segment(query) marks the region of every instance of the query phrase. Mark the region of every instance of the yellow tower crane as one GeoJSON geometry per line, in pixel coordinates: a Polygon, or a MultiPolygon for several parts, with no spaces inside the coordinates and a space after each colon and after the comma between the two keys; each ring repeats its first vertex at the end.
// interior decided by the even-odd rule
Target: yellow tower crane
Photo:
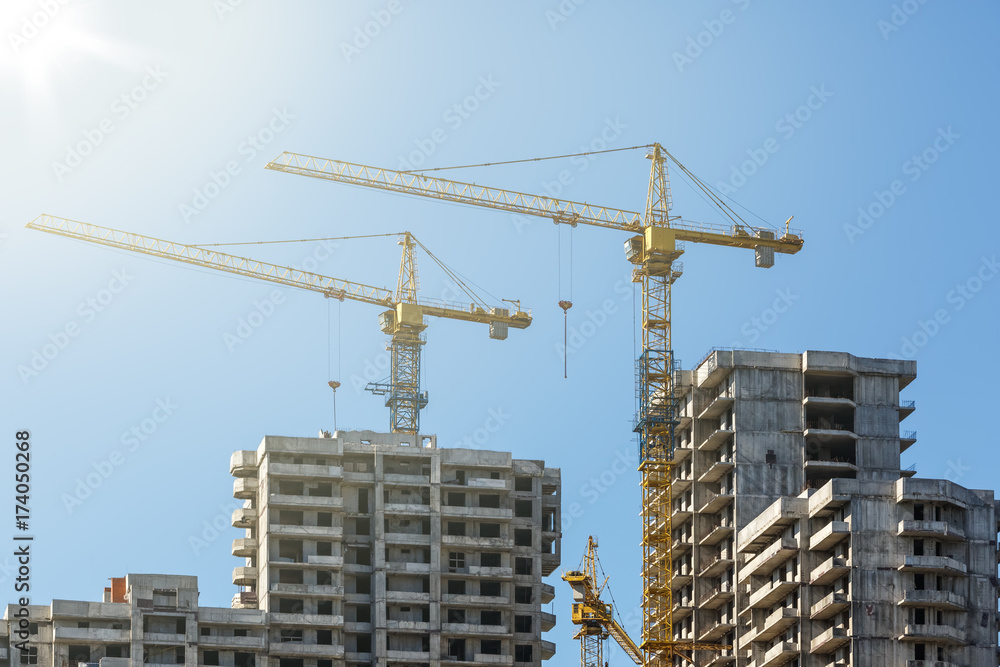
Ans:
{"type": "MultiPolygon", "coordinates": [[[[171,242],[48,215],[42,215],[28,224],[28,228],[104,245],[317,292],[328,298],[347,299],[389,308],[378,316],[381,330],[390,336],[391,374],[387,381],[372,383],[367,388],[374,393],[386,396],[386,406],[390,408],[390,427],[392,432],[414,434],[419,433],[419,412],[427,403],[427,394],[419,389],[420,349],[424,342],[425,316],[437,317],[488,324],[490,338],[505,340],[509,327],[524,329],[531,324],[530,312],[521,311],[519,301],[510,301],[517,309],[511,314],[507,308],[492,307],[475,298],[476,303],[467,305],[417,297],[418,282],[415,248],[418,244],[431,258],[440,263],[411,233],[405,231],[400,242],[403,248],[396,291],[321,275],[199,247],[171,242]]],[[[459,278],[442,264],[443,268],[459,282],[459,278]]]]}
{"type": "Polygon", "coordinates": [[[755,250],[757,267],[772,267],[775,252],[793,254],[803,247],[802,233],[789,228],[790,217],[781,236],[777,230],[748,225],[716,194],[657,143],[645,147],[651,166],[644,213],[629,211],[427,176],[423,173],[405,172],[286,152],[267,165],[269,169],[362,186],[552,219],[555,224],[590,225],[630,233],[625,243],[626,259],[633,265],[632,280],[642,286],[642,353],[636,363],[636,392],[639,403],[633,429],[638,435],[642,494],[643,620],[642,647],[645,665],[671,665],[676,657],[690,662],[689,651],[726,649],[722,645],[678,640],[673,630],[671,490],[674,438],[678,407],[673,388],[675,363],[671,341],[671,285],[681,272],[672,264],[684,251],[682,241],[755,250]],[[727,225],[692,222],[670,214],[672,204],[667,167],[667,157],[732,221],[727,225]]]}
{"type": "Polygon", "coordinates": [[[565,572],[562,577],[573,589],[572,622],[581,627],[573,638],[581,640],[581,667],[604,667],[603,652],[603,643],[610,635],[637,665],[641,665],[643,660],[642,651],[628,635],[624,629],[614,618],[612,605],[603,602],[600,597],[607,584],[607,578],[598,584],[598,574],[597,541],[591,535],[588,539],[588,547],[582,563],[582,569],[565,572]]]}

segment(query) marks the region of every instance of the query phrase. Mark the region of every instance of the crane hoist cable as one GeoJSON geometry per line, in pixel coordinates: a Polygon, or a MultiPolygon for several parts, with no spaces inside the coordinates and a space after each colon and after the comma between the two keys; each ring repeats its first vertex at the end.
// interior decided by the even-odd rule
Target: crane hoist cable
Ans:
{"type": "Polygon", "coordinates": [[[564,343],[563,347],[564,355],[564,379],[568,378],[568,310],[573,306],[572,295],[572,261],[573,257],[572,252],[572,227],[569,227],[569,236],[569,299],[563,299],[562,280],[562,230],[557,227],[557,263],[558,285],[558,292],[560,299],[557,304],[564,311],[564,343]]]}

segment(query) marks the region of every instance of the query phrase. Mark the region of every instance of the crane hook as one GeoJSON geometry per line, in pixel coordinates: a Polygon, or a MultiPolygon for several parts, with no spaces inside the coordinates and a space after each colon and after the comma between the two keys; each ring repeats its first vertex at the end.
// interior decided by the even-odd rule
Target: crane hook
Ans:
{"type": "Polygon", "coordinates": [[[568,311],[573,305],[572,301],[564,300],[559,300],[558,305],[564,310],[564,379],[568,377],[567,368],[567,364],[568,350],[567,346],[568,340],[568,311]]]}

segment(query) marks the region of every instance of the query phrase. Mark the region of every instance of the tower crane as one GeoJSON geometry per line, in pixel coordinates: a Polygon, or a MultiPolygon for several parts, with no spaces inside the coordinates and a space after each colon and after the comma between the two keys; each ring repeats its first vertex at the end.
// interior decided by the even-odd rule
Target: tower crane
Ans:
{"type": "Polygon", "coordinates": [[[598,582],[597,540],[591,535],[588,539],[587,551],[584,556],[581,570],[569,571],[562,574],[562,579],[570,585],[573,591],[572,622],[581,627],[573,638],[581,640],[581,667],[604,667],[603,652],[603,643],[610,635],[637,665],[641,665],[643,660],[642,651],[628,635],[624,629],[614,618],[612,605],[603,602],[600,597],[607,583],[607,577],[603,583],[598,582]]]}
{"type": "Polygon", "coordinates": [[[390,408],[390,427],[392,432],[416,435],[419,431],[419,412],[427,403],[427,394],[419,389],[420,351],[424,342],[425,316],[488,324],[490,338],[502,340],[507,338],[508,328],[525,329],[531,324],[531,313],[521,310],[519,301],[510,301],[517,308],[513,314],[508,308],[492,307],[477,299],[477,303],[466,305],[435,299],[417,298],[418,279],[415,246],[420,245],[433,260],[438,261],[411,233],[404,232],[400,241],[403,248],[399,275],[395,291],[250,259],[196,246],[186,245],[43,214],[28,224],[28,228],[104,245],[317,292],[328,298],[347,299],[389,308],[379,315],[380,330],[390,336],[391,374],[387,381],[371,383],[368,388],[373,393],[386,396],[386,406],[390,408]]]}
{"type": "Polygon", "coordinates": [[[675,363],[671,340],[671,288],[680,273],[673,263],[684,253],[683,241],[755,250],[756,267],[771,268],[775,253],[795,254],[804,246],[801,232],[789,228],[790,217],[781,236],[778,230],[748,225],[719,196],[684,167],[658,143],[644,147],[651,165],[644,213],[623,210],[428,176],[424,173],[405,172],[287,152],[270,162],[266,168],[310,177],[551,219],[555,224],[586,225],[626,232],[625,257],[633,266],[632,281],[642,285],[642,352],[636,362],[637,411],[633,430],[638,436],[642,495],[643,615],[642,648],[645,666],[673,664],[675,657],[691,662],[687,654],[697,650],[721,650],[725,646],[676,639],[673,626],[671,492],[674,439],[674,430],[678,423],[678,404],[673,387],[675,363]],[[667,165],[667,157],[732,221],[727,225],[692,222],[671,214],[672,202],[667,165]]]}

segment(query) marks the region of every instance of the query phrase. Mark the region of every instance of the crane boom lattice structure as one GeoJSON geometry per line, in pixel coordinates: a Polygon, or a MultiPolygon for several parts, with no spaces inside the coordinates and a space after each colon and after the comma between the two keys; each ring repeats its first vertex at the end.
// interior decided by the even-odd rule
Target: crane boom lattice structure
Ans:
{"type": "Polygon", "coordinates": [[[774,253],[796,254],[804,245],[801,233],[787,226],[780,238],[776,229],[748,225],[658,144],[646,147],[651,166],[645,213],[641,213],[432,177],[420,173],[404,172],[286,152],[268,164],[267,168],[321,179],[552,219],[555,224],[584,224],[632,233],[625,243],[626,258],[633,266],[632,280],[642,285],[642,352],[636,363],[637,411],[634,428],[639,440],[642,496],[643,599],[643,640],[644,665],[674,664],[675,658],[690,661],[687,653],[698,650],[722,650],[727,646],[677,640],[673,629],[671,491],[674,437],[678,410],[673,390],[674,362],[671,337],[671,286],[681,273],[675,261],[684,251],[682,241],[755,250],[756,266],[766,269],[773,265],[774,253]],[[667,156],[711,198],[733,224],[729,226],[688,221],[671,215],[671,199],[667,166],[667,156]]]}
{"type": "Polygon", "coordinates": [[[491,338],[505,340],[509,327],[524,329],[531,324],[531,314],[519,308],[512,314],[508,308],[492,307],[482,303],[462,304],[418,297],[418,283],[415,247],[419,242],[407,231],[399,243],[403,246],[400,273],[396,291],[322,275],[200,247],[177,243],[43,214],[28,224],[28,228],[107,246],[321,293],[328,298],[347,299],[389,308],[379,316],[381,330],[391,337],[390,349],[392,354],[391,375],[388,381],[370,384],[369,391],[386,397],[386,404],[390,409],[390,428],[393,432],[415,434],[419,433],[419,413],[427,402],[427,394],[419,389],[420,350],[423,343],[424,317],[429,316],[488,324],[491,338]]]}
{"type": "Polygon", "coordinates": [[[581,627],[573,637],[581,640],[581,667],[604,667],[603,644],[608,637],[613,638],[637,665],[642,665],[643,653],[614,617],[612,605],[603,602],[600,596],[608,581],[599,584],[597,549],[597,542],[591,535],[588,539],[588,547],[583,559],[583,566],[581,570],[569,571],[562,575],[562,579],[568,583],[573,590],[572,622],[581,627]]]}

